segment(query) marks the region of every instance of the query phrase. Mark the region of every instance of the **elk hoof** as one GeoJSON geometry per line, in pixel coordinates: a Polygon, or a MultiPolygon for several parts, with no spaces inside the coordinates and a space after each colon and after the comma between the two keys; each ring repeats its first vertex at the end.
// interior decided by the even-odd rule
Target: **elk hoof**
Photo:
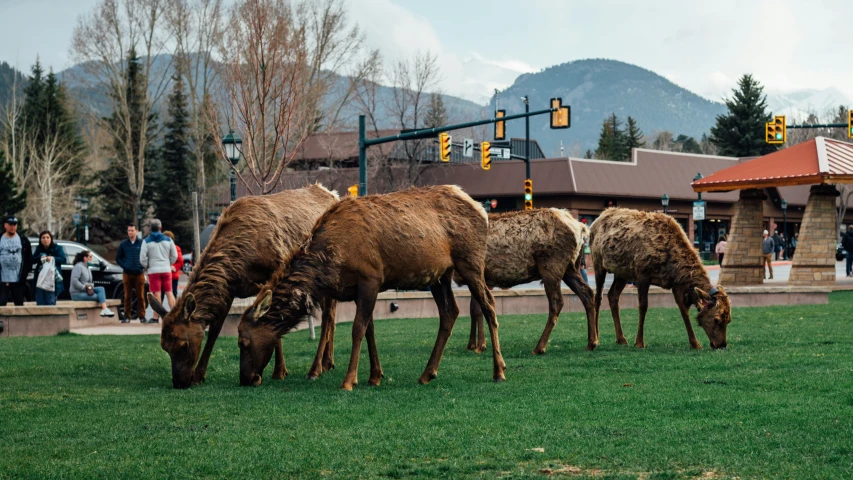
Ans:
{"type": "Polygon", "coordinates": [[[541,355],[545,354],[546,350],[545,348],[540,349],[538,348],[531,353],[534,355],[541,355]]]}
{"type": "Polygon", "coordinates": [[[701,350],[702,348],[701,344],[695,343],[697,344],[691,344],[691,347],[692,349],[701,350]]]}
{"type": "Polygon", "coordinates": [[[622,345],[627,345],[628,343],[626,339],[624,338],[620,338],[622,339],[617,339],[617,342],[615,343],[622,345]]]}
{"type": "Polygon", "coordinates": [[[430,373],[424,372],[421,376],[418,381],[419,383],[424,385],[429,384],[431,380],[435,379],[437,375],[434,373],[430,373]]]}
{"type": "Polygon", "coordinates": [[[502,375],[495,377],[494,380],[495,383],[501,383],[506,381],[505,377],[502,375]]]}
{"type": "Polygon", "coordinates": [[[318,375],[311,373],[310,373],[305,377],[310,381],[316,381],[319,377],[318,375]]]}
{"type": "Polygon", "coordinates": [[[635,345],[636,348],[642,348],[642,349],[646,348],[646,346],[644,342],[636,342],[635,345]]]}
{"type": "Polygon", "coordinates": [[[588,350],[586,351],[593,351],[597,348],[598,344],[599,343],[589,343],[586,349],[588,350]]]}

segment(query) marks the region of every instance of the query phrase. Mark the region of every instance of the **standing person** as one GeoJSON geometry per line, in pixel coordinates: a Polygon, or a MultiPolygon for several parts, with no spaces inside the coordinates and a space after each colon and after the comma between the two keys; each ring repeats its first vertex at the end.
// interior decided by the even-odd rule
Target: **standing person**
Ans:
{"type": "Polygon", "coordinates": [[[176,243],[174,234],[170,231],[164,231],[163,234],[170,238],[175,245],[178,259],[171,267],[172,275],[172,290],[173,296],[178,297],[178,285],[183,265],[183,256],[181,248],[176,243]]]}
{"type": "Polygon", "coordinates": [[[726,252],[727,244],[727,236],[723,235],[720,239],[716,247],[715,251],[718,256],[718,261],[720,266],[722,267],[723,259],[726,252]]]}
{"type": "Polygon", "coordinates": [[[61,265],[68,263],[66,254],[63,248],[55,243],[51,231],[42,231],[39,236],[39,243],[33,254],[36,267],[34,274],[36,282],[45,263],[53,259],[56,270],[54,291],[46,291],[36,287],[35,301],[37,305],[54,305],[64,289],[63,281],[61,273],[61,265]]]}
{"type": "MultiPolygon", "coordinates": [[[[162,303],[162,298],[161,294],[165,293],[171,309],[175,304],[175,299],[172,293],[172,266],[177,260],[177,252],[174,242],[161,232],[162,224],[157,218],[150,221],[151,234],[144,239],[140,253],[140,263],[147,270],[150,290],[158,301],[162,303]]],[[[159,323],[159,315],[155,312],[152,319],[146,323],[159,323]]]]}
{"type": "Polygon", "coordinates": [[[137,319],[132,317],[132,302],[134,291],[137,299],[138,312],[137,316],[141,323],[145,323],[145,309],[146,305],[144,295],[145,278],[143,268],[140,262],[140,255],[143,242],[135,225],[127,225],[127,237],[119,246],[116,256],[116,261],[123,270],[122,278],[124,297],[124,317],[120,320],[124,324],[137,319]]]}
{"type": "Polygon", "coordinates": [[[846,277],[853,277],[853,224],[849,224],[846,232],[842,240],[842,246],[846,251],[846,277]]]}
{"type": "Polygon", "coordinates": [[[792,259],[795,253],[798,242],[798,232],[796,232],[791,239],[790,256],[792,259]]]}
{"type": "Polygon", "coordinates": [[[764,229],[763,234],[762,248],[763,254],[763,262],[766,267],[769,271],[769,275],[768,279],[773,279],[773,272],[772,265],[773,257],[776,245],[773,239],[769,236],[769,232],[764,229]]]}
{"type": "Polygon", "coordinates": [[[780,256],[779,254],[781,251],[783,242],[779,232],[774,230],[774,235],[773,233],[772,239],[775,245],[774,249],[775,255],[775,260],[780,260],[780,256]]]}
{"type": "Polygon", "coordinates": [[[100,286],[94,286],[91,272],[87,265],[93,258],[91,252],[85,250],[78,253],[74,259],[74,264],[71,275],[70,288],[70,292],[72,300],[79,301],[97,301],[100,305],[101,309],[100,316],[105,317],[113,317],[114,313],[106,306],[106,296],[104,288],[100,286]]]}
{"type": "Polygon", "coordinates": [[[32,267],[32,249],[29,241],[17,234],[18,220],[15,215],[8,215],[4,220],[4,233],[0,238],[0,306],[5,306],[10,298],[16,306],[22,306],[27,295],[26,279],[32,267]]]}

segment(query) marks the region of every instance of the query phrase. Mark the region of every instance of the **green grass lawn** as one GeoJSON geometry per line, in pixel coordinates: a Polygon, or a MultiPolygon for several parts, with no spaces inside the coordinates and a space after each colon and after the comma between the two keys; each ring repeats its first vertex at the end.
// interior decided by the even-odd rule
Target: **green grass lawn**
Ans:
{"type": "MultiPolygon", "coordinates": [[[[153,478],[332,478],[373,477],[520,478],[564,475],[603,478],[779,477],[790,478],[850,478],[853,474],[853,292],[832,293],[830,305],[735,309],[726,351],[691,351],[677,309],[652,309],[646,322],[647,350],[615,345],[609,312],[602,313],[602,344],[596,352],[585,352],[586,324],[580,313],[563,314],[545,356],[531,356],[546,316],[501,316],[501,339],[507,366],[507,383],[493,384],[491,353],[477,355],[465,350],[469,321],[460,316],[436,380],[426,387],[415,383],[428,359],[438,326],[437,320],[378,321],[376,328],[378,346],[386,376],[380,388],[366,387],[369,364],[364,346],[358,386],[352,393],[339,391],[350,352],[349,323],[338,326],[335,370],[312,383],[304,379],[316,349],[304,330],[285,337],[285,355],[291,375],[283,381],[269,381],[269,367],[262,387],[239,388],[236,338],[222,337],[214,352],[206,384],[183,392],[171,389],[169,361],[156,336],[11,338],[0,340],[0,478],[153,478]]],[[[624,310],[623,321],[632,343],[638,311],[624,310]]],[[[696,330],[702,344],[708,345],[703,331],[696,330]]]]}

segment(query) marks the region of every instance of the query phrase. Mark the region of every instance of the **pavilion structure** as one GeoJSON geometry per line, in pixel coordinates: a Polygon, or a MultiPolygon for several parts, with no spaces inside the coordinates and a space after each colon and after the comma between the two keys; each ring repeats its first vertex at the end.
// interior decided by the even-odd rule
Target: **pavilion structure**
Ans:
{"type": "Polygon", "coordinates": [[[812,185],[799,234],[798,244],[792,263],[789,286],[835,286],[835,254],[837,238],[836,211],[837,184],[853,184],[853,144],[821,137],[812,140],[720,170],[691,184],[694,192],[721,192],[739,190],[740,192],[728,239],[727,251],[721,269],[719,284],[727,286],[762,284],[764,279],[764,268],[762,264],[762,245],[764,189],[769,188],[800,185],[812,185]]]}

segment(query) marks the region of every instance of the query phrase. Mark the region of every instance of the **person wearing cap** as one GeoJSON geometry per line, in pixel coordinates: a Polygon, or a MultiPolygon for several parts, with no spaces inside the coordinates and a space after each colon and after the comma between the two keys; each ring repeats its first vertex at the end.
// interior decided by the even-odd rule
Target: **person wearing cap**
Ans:
{"type": "Polygon", "coordinates": [[[769,235],[768,230],[764,230],[763,233],[762,249],[763,253],[763,269],[765,265],[769,271],[769,275],[768,279],[773,279],[773,270],[772,265],[773,257],[776,246],[776,242],[769,235]]]}
{"type": "Polygon", "coordinates": [[[5,306],[10,299],[18,306],[22,306],[27,295],[26,279],[32,267],[32,250],[29,240],[21,237],[17,233],[18,219],[13,215],[7,215],[4,220],[4,227],[5,231],[0,238],[0,306],[5,306]]]}
{"type": "MultiPolygon", "coordinates": [[[[154,218],[150,223],[151,233],[144,240],[140,252],[140,263],[147,271],[150,291],[158,301],[162,302],[161,294],[165,293],[171,309],[175,304],[175,299],[172,290],[172,265],[176,262],[178,257],[176,247],[173,241],[161,232],[162,224],[160,220],[154,218]]],[[[145,323],[160,323],[156,311],[153,317],[145,323]]]]}

